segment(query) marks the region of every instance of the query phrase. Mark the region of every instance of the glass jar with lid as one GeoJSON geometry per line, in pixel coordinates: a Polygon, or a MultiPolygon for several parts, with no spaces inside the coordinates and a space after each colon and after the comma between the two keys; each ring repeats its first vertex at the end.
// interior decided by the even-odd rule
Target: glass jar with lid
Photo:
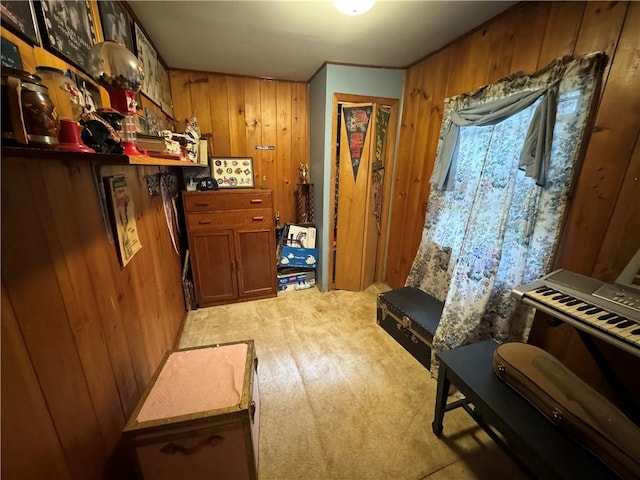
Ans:
{"type": "Polygon", "coordinates": [[[60,114],[61,118],[68,118],[78,122],[82,114],[85,104],[84,97],[76,83],[71,77],[69,73],[54,67],[46,66],[38,66],[35,73],[41,78],[43,83],[48,87],[49,93],[60,114]]]}

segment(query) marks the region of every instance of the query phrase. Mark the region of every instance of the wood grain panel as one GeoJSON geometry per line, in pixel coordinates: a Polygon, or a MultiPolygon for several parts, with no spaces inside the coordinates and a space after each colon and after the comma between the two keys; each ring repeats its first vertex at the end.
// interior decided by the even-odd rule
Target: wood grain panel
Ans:
{"type": "Polygon", "coordinates": [[[490,47],[488,55],[488,62],[486,80],[487,83],[495,82],[512,72],[511,63],[515,47],[514,30],[519,28],[522,20],[519,9],[513,9],[506,12],[503,21],[496,25],[488,31],[488,40],[490,47]]]}
{"type": "Polygon", "coordinates": [[[174,108],[174,116],[175,124],[174,131],[179,132],[184,132],[186,125],[186,121],[193,112],[193,107],[190,86],[189,72],[170,70],[169,74],[170,78],[170,83],[174,108]]]}
{"type": "MultiPolygon", "coordinates": [[[[423,200],[420,195],[422,185],[429,182],[429,178],[423,178],[424,171],[428,169],[425,164],[433,164],[433,159],[426,159],[427,144],[430,139],[428,130],[430,114],[434,100],[431,88],[433,79],[430,72],[439,65],[439,55],[429,58],[421,71],[420,82],[417,86],[416,95],[412,98],[417,108],[417,115],[414,127],[416,133],[410,153],[411,162],[408,172],[409,178],[405,217],[407,225],[424,224],[424,212],[421,206],[423,200]]],[[[403,252],[415,252],[418,246],[414,235],[403,235],[401,246],[403,252]]],[[[412,263],[413,258],[410,254],[405,257],[412,263]]],[[[415,232],[416,228],[411,228],[411,232],[415,232]]]]}
{"type": "Polygon", "coordinates": [[[246,127],[245,104],[243,78],[234,76],[226,76],[228,99],[228,105],[229,125],[230,141],[232,156],[250,156],[247,151],[247,134],[246,127]]]}
{"type": "Polygon", "coordinates": [[[68,208],[77,198],[69,180],[69,172],[52,162],[41,164],[40,175],[31,174],[33,189],[47,194],[38,210],[45,235],[45,239],[54,260],[53,266],[75,343],[100,429],[108,451],[112,450],[119,439],[121,430],[125,420],[110,362],[107,346],[99,316],[95,310],[94,298],[98,295],[93,290],[89,272],[91,259],[85,257],[85,250],[77,245],[82,245],[84,238],[77,222],[83,220],[70,213],[68,208]]]}
{"type": "MultiPolygon", "coordinates": [[[[260,85],[260,95],[262,119],[262,141],[263,145],[272,146],[276,147],[277,141],[277,119],[276,88],[277,82],[272,80],[261,80],[260,85]]],[[[256,185],[274,190],[276,189],[277,171],[276,163],[278,154],[277,150],[266,150],[262,152],[262,175],[257,180],[256,185]]],[[[279,211],[276,207],[275,212],[279,211]]]]}
{"type": "MultiPolygon", "coordinates": [[[[308,100],[308,85],[301,83],[292,83],[292,124],[291,128],[292,132],[292,159],[291,168],[294,173],[298,173],[299,164],[309,164],[309,160],[308,137],[307,133],[309,128],[308,119],[308,113],[309,109],[308,100]]],[[[299,176],[292,176],[292,181],[299,182],[299,176]]]]}
{"type": "Polygon", "coordinates": [[[435,78],[428,91],[430,96],[433,100],[429,111],[425,130],[420,134],[427,138],[427,143],[423,158],[421,182],[419,182],[420,191],[417,205],[414,210],[407,213],[414,215],[414,219],[411,223],[412,227],[410,231],[411,244],[407,247],[407,258],[414,258],[419,246],[424,224],[431,184],[429,181],[432,173],[443,116],[443,100],[446,89],[446,74],[450,66],[450,49],[440,52],[434,56],[435,63],[433,67],[435,78]]]}
{"type": "MultiPolygon", "coordinates": [[[[625,20],[629,6],[629,2],[619,2],[615,1],[607,2],[599,2],[587,2],[579,34],[574,51],[574,55],[582,55],[598,51],[602,51],[606,53],[609,59],[612,59],[617,47],[622,26],[625,20]]],[[[612,63],[609,62],[603,75],[603,85],[606,86],[609,71],[612,63]]]]}
{"type": "Polygon", "coordinates": [[[263,150],[256,150],[256,146],[262,145],[262,127],[263,123],[261,109],[261,101],[260,80],[255,78],[244,78],[243,81],[245,105],[245,121],[246,137],[247,141],[246,150],[248,156],[252,156],[254,160],[254,185],[259,185],[259,180],[264,175],[263,170],[263,150]]]}
{"type": "Polygon", "coordinates": [[[189,73],[189,86],[191,94],[191,101],[193,112],[198,120],[200,128],[201,134],[205,135],[212,133],[211,113],[209,85],[209,78],[207,73],[189,73]]]}
{"type": "Polygon", "coordinates": [[[294,170],[292,166],[294,161],[292,157],[292,133],[291,129],[292,105],[292,85],[288,83],[278,83],[276,87],[276,107],[277,111],[276,128],[277,147],[276,174],[276,188],[274,192],[274,209],[280,212],[281,223],[295,223],[294,192],[297,176],[297,163],[294,170]]]}
{"type": "Polygon", "coordinates": [[[21,334],[10,300],[3,282],[1,305],[1,351],[2,378],[1,400],[3,413],[1,426],[2,430],[2,450],[1,477],[7,479],[29,478],[48,480],[71,480],[72,477],[67,465],[62,447],[59,441],[35,372],[21,334]]]}
{"type": "Polygon", "coordinates": [[[46,208],[48,197],[38,184],[32,185],[32,179],[40,174],[38,168],[33,170],[27,162],[23,163],[18,159],[2,158],[2,275],[21,331],[45,398],[50,414],[66,456],[70,461],[69,468],[74,478],[98,478],[108,453],[100,429],[75,343],[72,328],[69,324],[60,286],[54,268],[56,260],[47,247],[45,227],[40,221],[39,207],[46,208]]]}
{"type": "MultiPolygon", "coordinates": [[[[31,368],[36,376],[48,419],[39,422],[37,410],[25,419],[22,407],[9,398],[3,405],[2,445],[6,446],[14,434],[18,442],[37,431],[42,433],[42,442],[34,442],[16,461],[36,456],[51,464],[51,476],[57,478],[103,478],[108,469],[113,478],[126,478],[128,462],[118,454],[121,428],[165,351],[174,346],[185,312],[181,289],[179,257],[172,251],[159,198],[149,199],[143,176],[152,167],[105,167],[102,173],[126,173],[135,203],[142,248],[126,268],[120,267],[114,246],[108,243],[97,200],[90,164],[49,160],[44,153],[42,158],[14,158],[2,156],[2,275],[7,299],[3,298],[3,323],[11,318],[5,307],[10,305],[23,338],[31,368]],[[56,448],[63,452],[68,465],[68,475],[56,459],[56,448]],[[47,423],[53,428],[58,447],[48,440],[47,423]],[[11,426],[22,424],[22,432],[13,431],[11,426]],[[3,421],[7,417],[16,418],[16,423],[3,421]],[[26,431],[23,427],[34,423],[33,430],[26,431]]],[[[3,390],[23,391],[30,374],[21,375],[22,383],[3,371],[3,390]]],[[[22,365],[20,348],[14,346],[3,349],[3,366],[22,365]]],[[[37,409],[37,396],[30,394],[23,405],[37,409]]],[[[27,478],[49,478],[43,474],[27,478]]]]}
{"type": "Polygon", "coordinates": [[[402,250],[402,232],[411,223],[406,221],[408,193],[410,181],[411,152],[416,136],[416,126],[418,119],[418,105],[417,98],[420,94],[419,85],[424,67],[423,62],[419,65],[408,70],[405,83],[404,108],[400,128],[400,137],[397,152],[397,160],[393,177],[392,206],[390,217],[386,275],[386,280],[389,285],[395,287],[401,286],[406,278],[409,266],[402,250]]]}
{"type": "Polygon", "coordinates": [[[637,138],[633,154],[626,173],[613,211],[611,215],[606,234],[601,246],[592,275],[607,282],[613,282],[635,253],[640,247],[640,209],[638,205],[640,201],[640,138],[637,138]],[[634,204],[637,208],[628,208],[634,204]]]}
{"type": "Polygon", "coordinates": [[[183,81],[177,74],[190,75],[191,83],[185,84],[188,92],[174,93],[175,110],[186,115],[187,110],[208,102],[210,106],[208,114],[197,115],[203,131],[210,124],[212,136],[212,150],[215,156],[250,156],[254,158],[254,178],[256,187],[266,187],[273,190],[276,203],[276,211],[280,211],[282,222],[295,222],[295,199],[293,194],[298,178],[299,163],[308,163],[308,86],[304,83],[261,79],[213,73],[208,73],[208,86],[205,90],[197,85],[203,73],[174,71],[172,77],[172,88],[183,81]],[[273,145],[276,150],[256,150],[255,145],[273,145]]]}
{"type": "MultiPolygon", "coordinates": [[[[565,233],[566,248],[561,264],[565,268],[587,275],[591,274],[615,204],[640,128],[640,90],[638,84],[640,77],[638,69],[629,68],[630,65],[638,65],[640,61],[640,45],[638,34],[640,30],[640,5],[633,2],[617,48],[610,69],[609,79],[606,85],[576,189],[573,206],[570,211],[565,233]],[[586,243],[585,238],[591,239],[586,243]]],[[[606,49],[615,35],[603,32],[601,49],[606,49]]],[[[583,22],[586,31],[591,35],[593,29],[583,22]]],[[[619,12],[606,9],[618,18],[619,12]]],[[[592,47],[598,48],[592,38],[589,42],[592,47]]],[[[602,17],[596,21],[606,21],[602,17]]]]}
{"type": "MultiPolygon", "coordinates": [[[[503,74],[504,68],[497,67],[496,73],[500,72],[504,76],[518,71],[529,72],[533,72],[537,69],[538,59],[530,53],[541,50],[541,45],[545,37],[545,27],[548,23],[549,19],[549,12],[552,2],[538,2],[526,8],[519,8],[515,10],[516,15],[509,29],[510,34],[508,39],[503,42],[514,45],[509,60],[509,72],[503,74]]],[[[505,60],[496,62],[498,65],[507,63],[507,56],[505,60]]],[[[505,49],[504,44],[499,44],[494,48],[505,49]]],[[[489,80],[490,82],[499,80],[501,77],[494,77],[489,80]]]]}
{"type": "Polygon", "coordinates": [[[222,157],[232,156],[231,150],[229,120],[228,107],[228,100],[226,76],[209,74],[209,89],[210,101],[211,125],[213,137],[213,155],[222,157]]]}
{"type": "Polygon", "coordinates": [[[136,372],[137,368],[130,354],[130,340],[125,329],[122,309],[118,307],[118,300],[124,297],[113,277],[110,266],[112,262],[117,263],[109,246],[105,241],[106,233],[104,225],[100,217],[94,214],[100,209],[90,169],[76,168],[69,168],[70,186],[74,196],[85,199],[77,204],[78,217],[84,220],[77,223],[81,237],[85,239],[84,246],[86,257],[90,260],[91,268],[88,269],[93,292],[100,292],[95,297],[94,307],[100,319],[116,382],[125,418],[131,413],[145,385],[136,372]]]}
{"type": "MultiPolygon", "coordinates": [[[[538,55],[538,68],[542,68],[547,65],[555,59],[563,56],[572,54],[574,50],[577,37],[581,24],[586,2],[550,2],[550,8],[546,26],[544,33],[544,39],[538,55]]],[[[532,57],[534,52],[525,52],[532,57]]],[[[528,12],[528,9],[522,11],[528,12]]]]}

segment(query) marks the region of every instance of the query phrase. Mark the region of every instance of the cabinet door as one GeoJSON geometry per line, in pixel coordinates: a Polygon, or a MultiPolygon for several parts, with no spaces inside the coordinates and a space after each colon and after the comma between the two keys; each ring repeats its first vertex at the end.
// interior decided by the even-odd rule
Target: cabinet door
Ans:
{"type": "Polygon", "coordinates": [[[240,296],[250,296],[267,295],[277,292],[276,279],[275,234],[274,229],[237,229],[238,260],[239,264],[238,279],[238,285],[240,296]]]}
{"type": "Polygon", "coordinates": [[[203,306],[237,298],[238,290],[236,279],[236,266],[233,230],[212,230],[207,231],[191,233],[190,239],[193,273],[198,305],[203,306]]]}

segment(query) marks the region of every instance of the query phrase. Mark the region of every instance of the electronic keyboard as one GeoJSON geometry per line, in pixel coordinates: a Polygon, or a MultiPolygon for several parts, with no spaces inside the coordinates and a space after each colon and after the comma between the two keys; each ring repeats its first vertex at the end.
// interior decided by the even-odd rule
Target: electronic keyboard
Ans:
{"type": "Polygon", "coordinates": [[[523,285],[512,290],[512,296],[526,304],[546,313],[602,340],[640,357],[640,289],[615,283],[607,284],[596,279],[561,269],[553,272],[531,283],[523,285]]]}

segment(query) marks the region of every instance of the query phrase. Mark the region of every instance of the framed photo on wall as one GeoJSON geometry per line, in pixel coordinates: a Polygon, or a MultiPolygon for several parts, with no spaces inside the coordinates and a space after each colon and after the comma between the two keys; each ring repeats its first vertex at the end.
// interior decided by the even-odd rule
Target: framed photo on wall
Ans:
{"type": "Polygon", "coordinates": [[[219,188],[254,188],[253,161],[253,157],[211,157],[209,160],[211,175],[218,184],[219,188]]]}
{"type": "Polygon", "coordinates": [[[142,92],[160,107],[162,104],[162,98],[160,90],[160,86],[158,70],[158,61],[157,54],[153,46],[137,23],[135,25],[135,32],[136,54],[142,65],[144,76],[142,83],[142,92]]]}
{"type": "Polygon", "coordinates": [[[104,40],[114,40],[119,42],[132,52],[134,52],[134,46],[132,30],[132,22],[130,16],[120,4],[115,1],[99,1],[98,4],[104,40]]]}
{"type": "Polygon", "coordinates": [[[0,5],[1,21],[2,25],[12,32],[33,45],[40,46],[40,39],[36,21],[36,17],[32,0],[7,1],[3,0],[0,5]]]}
{"type": "Polygon", "coordinates": [[[40,7],[39,13],[43,36],[43,42],[47,48],[61,55],[69,62],[86,72],[88,69],[86,64],[89,50],[97,41],[96,29],[94,24],[89,1],[85,0],[66,1],[56,0],[43,0],[38,3],[40,7]]]}

